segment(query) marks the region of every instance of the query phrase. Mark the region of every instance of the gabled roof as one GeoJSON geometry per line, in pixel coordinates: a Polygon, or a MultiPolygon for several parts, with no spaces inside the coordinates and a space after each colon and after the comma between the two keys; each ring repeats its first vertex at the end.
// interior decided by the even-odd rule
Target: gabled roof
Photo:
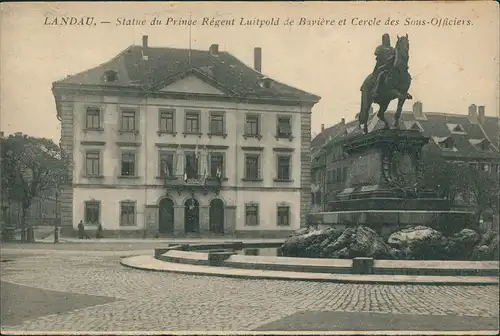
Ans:
{"type": "MultiPolygon", "coordinates": [[[[441,149],[444,156],[460,156],[464,158],[499,158],[498,141],[499,128],[498,127],[500,118],[496,117],[486,117],[483,124],[471,119],[468,115],[452,114],[432,112],[425,112],[426,119],[422,118],[416,119],[414,115],[411,111],[403,111],[401,118],[401,128],[410,129],[415,123],[421,128],[423,135],[432,138],[434,143],[441,149]],[[478,145],[473,143],[478,139],[483,139],[488,140],[491,144],[485,151],[478,145]],[[448,139],[451,139],[456,150],[447,149],[438,144],[448,139]],[[460,129],[464,132],[456,132],[455,129],[460,124],[460,129]]],[[[377,118],[375,114],[371,114],[368,121],[369,131],[371,132],[384,128],[383,123],[377,118]]],[[[347,136],[354,136],[362,133],[357,121],[352,121],[345,124],[345,128],[351,125],[357,126],[355,130],[347,136]]],[[[391,124],[394,119],[394,111],[388,111],[385,116],[391,124]]],[[[341,139],[340,135],[336,140],[341,139]]],[[[332,128],[340,124],[330,127],[332,128]]],[[[314,140],[319,137],[321,133],[314,140]]]]}
{"type": "Polygon", "coordinates": [[[268,77],[246,65],[228,52],[220,52],[216,55],[210,54],[209,51],[172,48],[149,47],[145,49],[141,46],[132,45],[110,60],[98,66],[55,82],[54,86],[76,85],[81,86],[112,87],[138,87],[148,90],[160,90],[162,86],[172,82],[188,74],[192,74],[224,91],[228,95],[233,96],[259,98],[269,98],[299,101],[304,101],[315,103],[319,101],[320,97],[276,81],[272,79],[272,85],[268,88],[261,86],[262,80],[268,77]],[[103,73],[108,70],[114,70],[117,74],[117,80],[112,82],[105,82],[103,73]],[[147,59],[143,59],[143,54],[147,55],[147,59]]]}
{"type": "Polygon", "coordinates": [[[500,117],[485,116],[485,120],[483,124],[481,126],[486,134],[488,139],[494,144],[497,149],[500,149],[500,117]]]}
{"type": "Polygon", "coordinates": [[[322,132],[317,135],[311,142],[311,148],[320,148],[326,143],[345,133],[346,131],[345,125],[342,123],[340,123],[327,128],[322,132]]]}

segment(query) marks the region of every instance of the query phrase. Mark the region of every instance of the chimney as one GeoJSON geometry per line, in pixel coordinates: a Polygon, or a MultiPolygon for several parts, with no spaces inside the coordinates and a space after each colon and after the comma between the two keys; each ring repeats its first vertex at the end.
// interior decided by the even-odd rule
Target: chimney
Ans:
{"type": "Polygon", "coordinates": [[[259,47],[255,47],[254,50],[254,69],[259,72],[261,72],[262,66],[262,49],[259,47]]]}
{"type": "Polygon", "coordinates": [[[418,101],[413,104],[413,108],[412,110],[414,117],[419,118],[419,117],[423,117],[423,106],[422,102],[418,101]]]}
{"type": "Polygon", "coordinates": [[[143,35],[142,38],[142,45],[143,49],[147,49],[148,47],[148,37],[147,35],[143,35]]]}
{"type": "Polygon", "coordinates": [[[345,118],[341,118],[341,124],[344,125],[345,123],[345,118]]]}
{"type": "Polygon", "coordinates": [[[485,106],[478,106],[478,119],[481,124],[484,124],[485,120],[485,106]]]}
{"type": "Polygon", "coordinates": [[[325,128],[325,125],[323,124],[321,124],[321,132],[324,132],[325,128]]]}
{"type": "Polygon", "coordinates": [[[468,109],[468,115],[471,117],[477,117],[477,106],[475,104],[471,104],[468,109]]]}
{"type": "Polygon", "coordinates": [[[212,55],[218,55],[219,53],[219,45],[217,44],[212,44],[209,49],[209,53],[212,55]]]}

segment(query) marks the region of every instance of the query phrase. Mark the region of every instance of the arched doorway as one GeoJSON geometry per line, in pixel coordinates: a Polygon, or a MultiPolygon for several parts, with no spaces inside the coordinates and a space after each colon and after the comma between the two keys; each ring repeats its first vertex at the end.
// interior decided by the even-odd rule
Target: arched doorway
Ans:
{"type": "Polygon", "coordinates": [[[219,199],[213,199],[210,203],[209,220],[210,228],[210,232],[218,234],[224,234],[224,203],[219,199]]]}
{"type": "Polygon", "coordinates": [[[195,198],[190,198],[186,200],[184,205],[185,209],[185,215],[184,219],[185,225],[185,233],[195,233],[199,232],[199,203],[195,198]]]}
{"type": "Polygon", "coordinates": [[[170,198],[165,198],[160,201],[159,206],[159,233],[173,233],[174,229],[174,203],[170,198]]]}

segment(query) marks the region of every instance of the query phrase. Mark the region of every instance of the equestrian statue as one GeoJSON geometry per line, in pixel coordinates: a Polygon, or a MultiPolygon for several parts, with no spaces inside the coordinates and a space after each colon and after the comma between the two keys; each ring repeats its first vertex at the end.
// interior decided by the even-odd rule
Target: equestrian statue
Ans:
{"type": "Polygon", "coordinates": [[[378,118],[383,121],[386,129],[391,129],[384,115],[390,102],[394,99],[398,99],[397,109],[395,114],[394,127],[398,129],[403,105],[406,99],[412,99],[412,96],[408,93],[411,83],[412,78],[408,70],[409,54],[409,42],[408,35],[400,37],[398,35],[396,45],[392,48],[389,34],[382,35],[382,44],[376,48],[375,52],[376,60],[376,64],[374,70],[364,81],[361,87],[361,105],[358,117],[359,125],[363,127],[364,134],[368,134],[368,120],[370,107],[374,103],[379,105],[378,118]]]}

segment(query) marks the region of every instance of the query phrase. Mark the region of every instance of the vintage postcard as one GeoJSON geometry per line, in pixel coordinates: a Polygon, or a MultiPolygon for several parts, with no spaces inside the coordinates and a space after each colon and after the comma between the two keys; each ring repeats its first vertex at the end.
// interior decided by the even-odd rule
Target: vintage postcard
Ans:
{"type": "Polygon", "coordinates": [[[499,167],[500,163],[499,8],[495,1],[425,2],[74,2],[1,3],[1,77],[0,122],[1,334],[138,334],[440,334],[499,334],[499,167]]]}

